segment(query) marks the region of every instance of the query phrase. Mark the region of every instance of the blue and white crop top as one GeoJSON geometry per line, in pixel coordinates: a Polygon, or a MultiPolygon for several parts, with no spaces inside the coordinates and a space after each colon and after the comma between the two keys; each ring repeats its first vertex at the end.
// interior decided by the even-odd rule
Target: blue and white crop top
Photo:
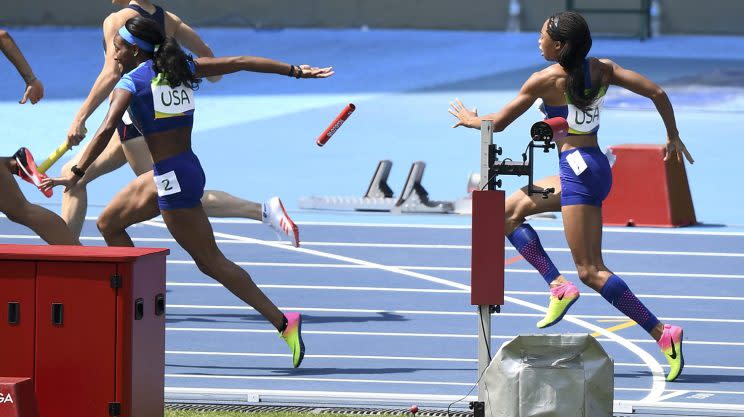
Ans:
{"type": "MultiPolygon", "coordinates": [[[[596,101],[585,110],[581,110],[572,104],[569,95],[565,94],[566,104],[557,106],[541,104],[540,108],[546,119],[554,117],[561,117],[565,118],[569,126],[569,130],[568,135],[596,135],[599,129],[600,121],[600,112],[608,86],[601,86],[597,94],[596,101]]],[[[584,63],[584,69],[585,85],[587,90],[591,89],[591,78],[588,58],[584,63]]]]}
{"type": "MultiPolygon", "coordinates": [[[[133,94],[128,110],[129,115],[133,123],[143,135],[170,130],[186,126],[193,126],[193,116],[195,108],[194,90],[182,84],[172,89],[168,84],[163,74],[155,72],[153,61],[149,60],[144,62],[121,78],[115,87],[128,91],[133,94]]],[[[190,71],[195,72],[195,64],[189,60],[190,71]]]]}

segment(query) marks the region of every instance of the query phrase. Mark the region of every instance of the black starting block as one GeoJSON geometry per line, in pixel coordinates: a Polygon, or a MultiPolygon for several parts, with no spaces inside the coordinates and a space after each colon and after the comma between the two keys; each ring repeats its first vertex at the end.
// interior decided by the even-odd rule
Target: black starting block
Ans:
{"type": "Polygon", "coordinates": [[[392,190],[387,183],[392,166],[392,160],[381,160],[378,164],[366,192],[363,197],[318,196],[304,197],[299,200],[299,207],[303,209],[328,210],[340,210],[369,211],[403,213],[454,213],[454,203],[447,201],[434,201],[429,199],[428,193],[421,182],[426,166],[423,161],[417,161],[412,164],[400,196],[396,198],[392,190]]]}

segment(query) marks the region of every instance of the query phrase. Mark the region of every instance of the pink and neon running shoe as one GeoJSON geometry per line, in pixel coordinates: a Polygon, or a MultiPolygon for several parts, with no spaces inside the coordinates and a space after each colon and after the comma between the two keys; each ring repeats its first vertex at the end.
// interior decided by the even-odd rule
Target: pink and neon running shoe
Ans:
{"type": "Polygon", "coordinates": [[[657,342],[670,366],[670,370],[666,377],[666,381],[670,382],[675,380],[680,375],[684,365],[684,359],[682,350],[683,330],[681,327],[673,325],[665,324],[661,339],[657,342]]]}
{"type": "Polygon", "coordinates": [[[572,282],[566,282],[558,286],[550,289],[551,294],[548,309],[544,318],[536,324],[538,328],[547,328],[559,322],[564,316],[572,305],[579,299],[580,295],[578,288],[572,282]]]}
{"type": "Polygon", "coordinates": [[[290,348],[293,356],[293,367],[295,368],[299,367],[304,357],[305,349],[301,334],[301,328],[302,320],[301,313],[288,313],[284,314],[288,324],[285,330],[279,335],[287,344],[290,348]]]}

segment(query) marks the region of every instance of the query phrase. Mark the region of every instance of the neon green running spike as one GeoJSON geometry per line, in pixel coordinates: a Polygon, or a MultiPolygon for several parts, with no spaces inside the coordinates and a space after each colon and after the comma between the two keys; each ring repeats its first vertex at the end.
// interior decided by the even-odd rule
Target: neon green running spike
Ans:
{"type": "Polygon", "coordinates": [[[288,324],[284,331],[278,335],[285,341],[292,351],[293,359],[293,367],[295,368],[299,367],[304,357],[305,349],[301,334],[301,324],[302,318],[300,313],[286,313],[285,315],[288,324]]]}
{"type": "Polygon", "coordinates": [[[670,382],[675,380],[680,374],[684,366],[684,359],[682,351],[683,333],[683,329],[677,326],[665,324],[661,339],[657,342],[670,366],[670,371],[666,377],[666,381],[670,382]]]}
{"type": "Polygon", "coordinates": [[[549,327],[559,322],[564,316],[572,305],[579,299],[580,295],[578,288],[572,282],[567,282],[551,289],[551,294],[548,309],[544,318],[537,323],[537,327],[542,329],[543,328],[549,327]]]}

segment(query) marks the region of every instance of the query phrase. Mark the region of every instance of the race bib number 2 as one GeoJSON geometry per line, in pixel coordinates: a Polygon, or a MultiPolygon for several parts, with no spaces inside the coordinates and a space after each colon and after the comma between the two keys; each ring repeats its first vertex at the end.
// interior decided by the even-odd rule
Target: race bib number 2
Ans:
{"type": "Polygon", "coordinates": [[[155,175],[154,180],[157,188],[158,196],[163,197],[169,195],[180,193],[181,191],[180,185],[174,171],[170,171],[161,175],[155,175]]]}
{"type": "Polygon", "coordinates": [[[194,92],[191,88],[181,85],[171,88],[162,74],[158,74],[151,82],[151,86],[155,116],[156,119],[181,116],[185,115],[186,113],[195,109],[194,92]]]}

